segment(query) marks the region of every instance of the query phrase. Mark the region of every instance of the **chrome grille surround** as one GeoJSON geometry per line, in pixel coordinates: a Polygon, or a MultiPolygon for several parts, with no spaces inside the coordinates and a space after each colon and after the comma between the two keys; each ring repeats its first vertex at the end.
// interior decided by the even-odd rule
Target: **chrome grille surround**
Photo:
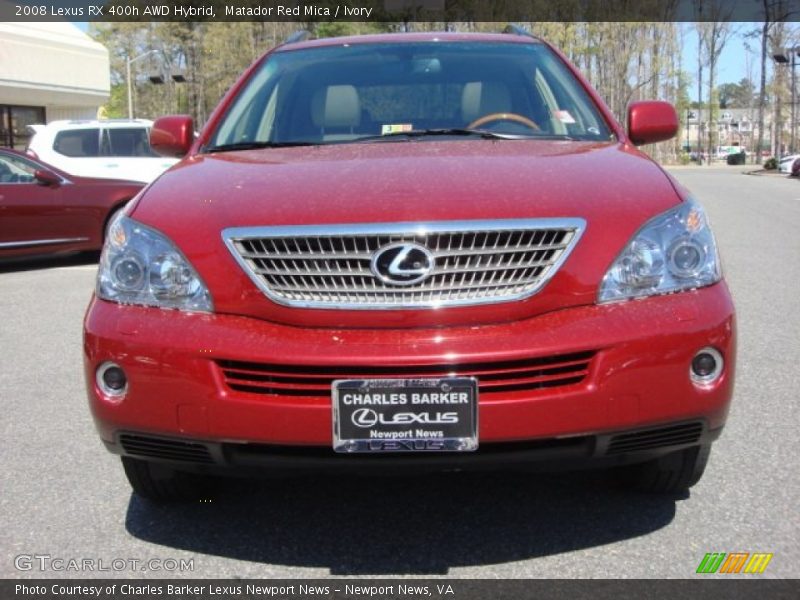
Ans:
{"type": "Polygon", "coordinates": [[[577,217],[551,219],[519,219],[261,227],[235,227],[222,230],[223,240],[238,263],[267,297],[279,304],[293,307],[339,309],[404,309],[475,305],[514,301],[529,297],[539,291],[558,270],[574,248],[585,229],[586,221],[577,217]],[[429,277],[411,286],[396,286],[380,280],[371,269],[373,256],[380,248],[402,242],[415,242],[429,248],[436,262],[429,277]]]}

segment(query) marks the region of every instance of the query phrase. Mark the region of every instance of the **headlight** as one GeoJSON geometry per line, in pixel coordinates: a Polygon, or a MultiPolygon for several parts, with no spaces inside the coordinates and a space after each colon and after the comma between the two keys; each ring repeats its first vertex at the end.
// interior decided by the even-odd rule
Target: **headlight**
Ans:
{"type": "Polygon", "coordinates": [[[602,281],[598,298],[598,302],[604,302],[676,292],[711,285],[721,279],[720,263],[715,241],[702,207],[692,199],[652,219],[642,227],[614,262],[602,281]]]}
{"type": "Polygon", "coordinates": [[[191,265],[170,240],[164,235],[121,214],[111,224],[103,250],[99,267],[96,294],[103,299],[126,304],[135,304],[192,311],[212,312],[213,306],[208,290],[191,265]]]}

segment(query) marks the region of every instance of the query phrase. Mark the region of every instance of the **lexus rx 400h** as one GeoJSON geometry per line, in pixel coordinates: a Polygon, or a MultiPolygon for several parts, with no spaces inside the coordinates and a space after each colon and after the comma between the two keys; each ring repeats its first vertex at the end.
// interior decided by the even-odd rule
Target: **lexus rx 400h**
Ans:
{"type": "Polygon", "coordinates": [[[241,76],[196,138],[190,117],[164,116],[152,126],[152,148],[182,160],[141,193],[110,226],[94,295],[85,318],[85,373],[90,404],[103,443],[119,456],[135,492],[157,501],[187,496],[212,475],[321,469],[389,472],[521,466],[546,469],[610,467],[639,489],[667,492],[685,490],[701,477],[712,444],[723,428],[734,385],[735,315],[706,213],[696,199],[636,146],[670,139],[678,128],[674,108],[660,101],[634,102],[622,127],[577,69],[545,41],[518,34],[417,33],[299,41],[272,49],[241,76]]]}

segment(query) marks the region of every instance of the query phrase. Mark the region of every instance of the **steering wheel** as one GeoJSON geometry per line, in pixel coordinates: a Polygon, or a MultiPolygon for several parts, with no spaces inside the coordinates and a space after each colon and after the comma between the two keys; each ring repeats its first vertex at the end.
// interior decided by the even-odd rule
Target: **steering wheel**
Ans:
{"type": "Polygon", "coordinates": [[[532,120],[522,115],[515,113],[505,113],[499,112],[485,115],[475,120],[466,127],[470,129],[476,128],[493,121],[500,121],[505,120],[520,123],[536,131],[540,131],[540,127],[532,120]]]}

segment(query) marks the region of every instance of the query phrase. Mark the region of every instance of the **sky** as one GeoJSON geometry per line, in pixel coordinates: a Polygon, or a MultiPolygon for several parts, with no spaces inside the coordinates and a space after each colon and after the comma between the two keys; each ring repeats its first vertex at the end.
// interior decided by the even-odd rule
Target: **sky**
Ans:
{"type": "MultiPolygon", "coordinates": [[[[751,71],[750,75],[756,87],[760,78],[760,38],[745,38],[745,34],[760,28],[761,23],[734,23],[735,33],[727,42],[719,59],[716,81],[717,85],[725,83],[737,83],[742,79],[748,76],[748,64],[751,71]]],[[[683,23],[684,39],[682,58],[682,69],[690,74],[692,83],[689,87],[690,96],[693,101],[697,101],[697,35],[692,23],[683,23]]],[[[707,68],[704,68],[704,90],[707,90],[707,68]]],[[[769,73],[772,67],[772,62],[769,58],[767,68],[769,73]]]]}

